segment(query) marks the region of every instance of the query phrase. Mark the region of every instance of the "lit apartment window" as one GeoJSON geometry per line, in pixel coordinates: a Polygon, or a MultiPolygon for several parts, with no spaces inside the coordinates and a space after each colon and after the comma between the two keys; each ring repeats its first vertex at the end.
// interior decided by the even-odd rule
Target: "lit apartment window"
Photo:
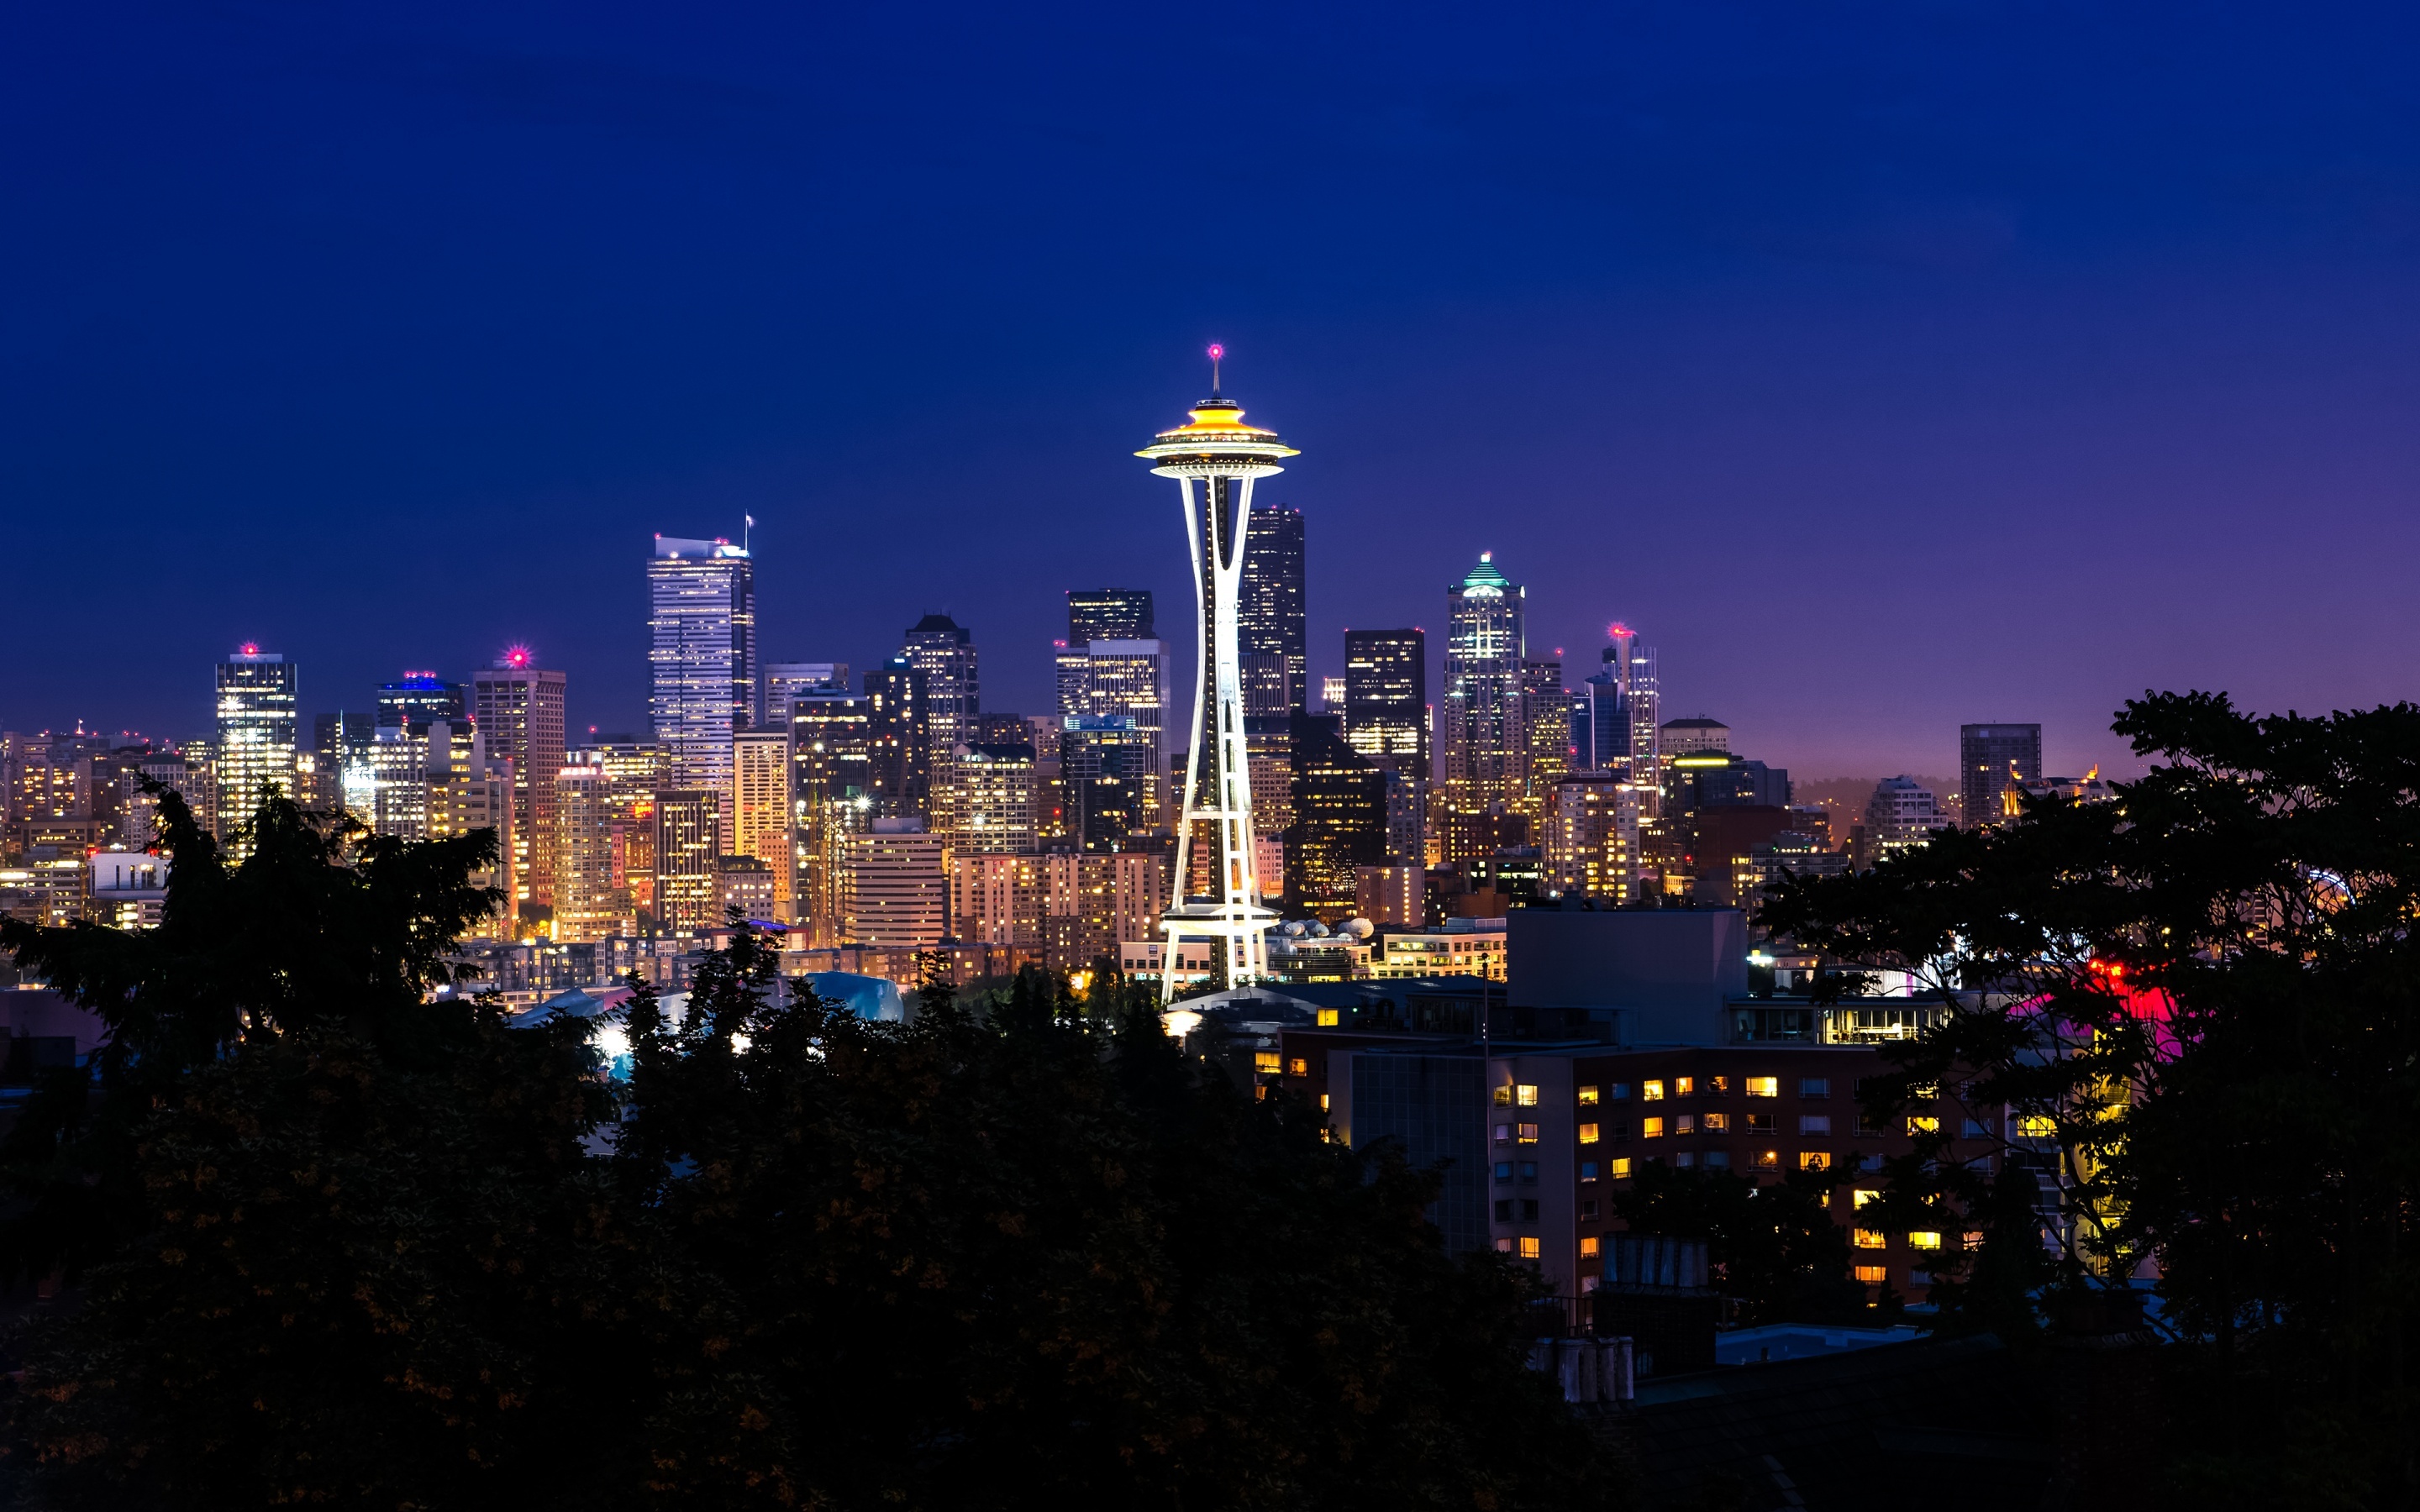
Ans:
{"type": "Polygon", "coordinates": [[[1778,1169],[1780,1165],[1778,1150],[1764,1149],[1752,1152],[1751,1163],[1758,1169],[1778,1169]]]}
{"type": "Polygon", "coordinates": [[[1512,1134],[1512,1124],[1498,1124],[1495,1126],[1494,1136],[1495,1143],[1501,1145],[1510,1143],[1512,1134]]]}
{"type": "Polygon", "coordinates": [[[1576,1094],[1576,1101],[1579,1105],[1596,1105],[1599,1102],[1599,1088],[1591,1085],[1578,1087],[1576,1094]]]}
{"type": "Polygon", "coordinates": [[[1514,1088],[1515,1103],[1521,1106],[1534,1106],[1538,1104],[1539,1097],[1539,1088],[1532,1084],[1519,1084],[1514,1088]]]}
{"type": "Polygon", "coordinates": [[[1828,1078],[1819,1077],[1803,1077],[1800,1081],[1799,1095],[1804,1099],[1822,1099],[1828,1098],[1828,1078]]]}
{"type": "Polygon", "coordinates": [[[1799,1158],[1799,1167],[1803,1170],[1826,1170],[1830,1168],[1830,1157],[1827,1151],[1802,1151],[1799,1158]]]}
{"type": "Polygon", "coordinates": [[[1879,1190],[1868,1189],[1857,1189],[1853,1192],[1853,1209],[1860,1210],[1870,1203],[1877,1202],[1881,1199],[1882,1195],[1879,1190]]]}
{"type": "Polygon", "coordinates": [[[1718,1112],[1710,1112],[1702,1116],[1702,1124],[1704,1132],[1711,1134],[1727,1133],[1729,1129],[1729,1115],[1718,1112]]]}
{"type": "Polygon", "coordinates": [[[1676,1135],[1687,1135],[1696,1132],[1696,1116],[1691,1114],[1682,1114],[1677,1116],[1674,1121],[1674,1131],[1676,1135]]]}
{"type": "Polygon", "coordinates": [[[1308,1062],[1306,1057],[1291,1057],[1288,1062],[1288,1074],[1298,1077],[1308,1076],[1308,1062]]]}
{"type": "Polygon", "coordinates": [[[1599,1178],[1599,1166],[1597,1162],[1582,1162],[1579,1170],[1579,1180],[1584,1183],[1596,1181],[1599,1178]]]}
{"type": "Polygon", "coordinates": [[[1886,1268],[1879,1265],[1861,1265],[1854,1267],[1854,1277],[1859,1283],[1871,1286],[1885,1284],[1886,1277],[1886,1268]]]}
{"type": "Polygon", "coordinates": [[[2054,1139],[2056,1134],[2055,1119],[2046,1115],[2027,1115],[2016,1118],[2013,1121],[2017,1137],[2027,1139],[2054,1139]]]}
{"type": "Polygon", "coordinates": [[[1628,1180],[1632,1173],[1632,1160],[1627,1157],[1617,1157],[1610,1162],[1610,1177],[1614,1180],[1628,1180]]]}
{"type": "Polygon", "coordinates": [[[1516,1142],[1522,1144],[1535,1144],[1539,1142],[1539,1125],[1535,1123],[1522,1123],[1517,1126],[1516,1142]]]}
{"type": "Polygon", "coordinates": [[[1629,1084],[1621,1082],[1607,1084],[1605,1089],[1605,1094],[1607,1101],[1617,1102],[1629,1100],[1631,1095],[1629,1084]]]}
{"type": "Polygon", "coordinates": [[[1775,1098],[1778,1096],[1778,1078],[1775,1076],[1751,1076],[1743,1079],[1745,1094],[1751,1098],[1775,1098]]]}
{"type": "Polygon", "coordinates": [[[1693,1078],[1684,1076],[1674,1079],[1674,1096],[1679,1097],[1687,1097],[1693,1095],[1694,1088],[1693,1078]]]}
{"type": "Polygon", "coordinates": [[[1859,1249],[1878,1250],[1885,1247],[1886,1238],[1880,1230],[1859,1227],[1853,1229],[1853,1244],[1859,1249]]]}
{"type": "Polygon", "coordinates": [[[1497,1106],[1512,1106],[1512,1088],[1508,1084],[1496,1087],[1493,1092],[1493,1100],[1497,1106]]]}
{"type": "Polygon", "coordinates": [[[1521,1236],[1518,1241],[1518,1255],[1523,1259],[1538,1259],[1542,1253],[1541,1240],[1534,1236],[1521,1236]]]}
{"type": "Polygon", "coordinates": [[[1582,1257],[1593,1257],[1599,1254],[1599,1239],[1593,1235],[1582,1237],[1579,1241],[1579,1253],[1582,1257]]]}
{"type": "Polygon", "coordinates": [[[1255,1072],[1274,1074],[1280,1071],[1280,1057],[1277,1051],[1255,1052],[1254,1060],[1255,1072]]]}
{"type": "Polygon", "coordinates": [[[1651,1117],[1641,1119],[1641,1137],[1651,1139],[1663,1137],[1665,1130],[1663,1118],[1651,1117]]]}
{"type": "Polygon", "coordinates": [[[1341,1019],[1341,1011],[1333,1008],[1316,1010],[1315,1025],[1322,1027],[1338,1026],[1341,1019]]]}
{"type": "Polygon", "coordinates": [[[1937,1117],[1929,1115],[1909,1115],[1906,1121],[1908,1135],[1913,1136],[1938,1134],[1940,1121],[1937,1117]]]}
{"type": "Polygon", "coordinates": [[[1647,1101],[1664,1100],[1665,1094],[1665,1083],[1661,1079],[1644,1081],[1641,1085],[1640,1095],[1642,1100],[1647,1101]]]}
{"type": "Polygon", "coordinates": [[[1323,1112],[1330,1110],[1330,1094],[1323,1093],[1320,1097],[1320,1106],[1323,1112]]]}
{"type": "Polygon", "coordinates": [[[1801,1115],[1798,1120],[1798,1132],[1803,1136],[1829,1135],[1831,1132],[1831,1121],[1828,1115],[1801,1115]]]}
{"type": "Polygon", "coordinates": [[[1912,1231],[1906,1236],[1909,1248],[1920,1251],[1938,1251],[1941,1247],[1941,1234],[1937,1231],[1912,1231]]]}
{"type": "Polygon", "coordinates": [[[1495,1248],[1500,1253],[1512,1253],[1514,1242],[1509,1237],[1499,1237],[1495,1240],[1495,1248]]]}
{"type": "Polygon", "coordinates": [[[1583,1123],[1578,1126],[1578,1144],[1590,1145],[1598,1143],[1600,1138],[1600,1125],[1593,1123],[1583,1123]]]}
{"type": "Polygon", "coordinates": [[[1708,1078],[1707,1093],[1711,1096],[1727,1095],[1730,1089],[1729,1077],[1725,1075],[1715,1075],[1708,1078]]]}

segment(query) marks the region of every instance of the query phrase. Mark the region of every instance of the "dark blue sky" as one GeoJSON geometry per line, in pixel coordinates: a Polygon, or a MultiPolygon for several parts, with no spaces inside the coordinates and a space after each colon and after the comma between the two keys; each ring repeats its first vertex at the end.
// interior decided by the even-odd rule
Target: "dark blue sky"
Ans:
{"type": "Polygon", "coordinates": [[[2145,686],[2227,687],[2252,705],[2327,708],[2412,692],[2420,465],[2420,47],[2402,8],[1926,4],[1098,7],[129,6],[93,0],[0,19],[0,499],[8,564],[0,725],[202,730],[213,656],[245,637],[300,659],[307,709],[351,704],[407,665],[462,675],[516,639],[568,671],[576,726],[640,724],[648,536],[726,533],[755,514],[767,650],[779,658],[874,660],[924,610],[946,608],[977,632],[988,705],[1041,710],[1066,586],[1153,585],[1173,633],[1188,619],[1174,491],[1126,455],[1202,392],[1201,346],[1229,345],[1229,390],[1305,450],[1273,492],[1309,517],[1313,671],[1337,671],[1343,625],[1443,625],[1444,587],[1483,548],[1529,590],[1533,644],[1590,657],[1617,615],[1662,651],[1669,710],[1726,718],[1741,748],[1811,777],[1950,768],[1959,721],[2041,719],[2054,768],[2113,755],[2107,712],[2145,686]]]}

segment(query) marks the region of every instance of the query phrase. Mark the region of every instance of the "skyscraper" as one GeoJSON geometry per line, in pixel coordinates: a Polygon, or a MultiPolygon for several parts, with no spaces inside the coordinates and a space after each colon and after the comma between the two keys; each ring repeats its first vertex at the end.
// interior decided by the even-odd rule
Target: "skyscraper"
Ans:
{"type": "Polygon", "coordinates": [[[585,762],[563,766],[557,774],[556,840],[552,849],[557,860],[553,939],[563,942],[594,942],[632,928],[632,896],[617,864],[621,828],[614,810],[612,779],[602,764],[585,762]]]}
{"type": "Polygon", "coordinates": [[[980,711],[980,683],[977,653],[970,629],[960,626],[946,613],[927,614],[906,633],[902,655],[923,680],[927,770],[938,776],[942,760],[956,745],[975,740],[980,711]]]}
{"type": "MultiPolygon", "coordinates": [[[[1456,817],[1500,814],[1513,810],[1525,765],[1522,748],[1521,670],[1525,648],[1524,589],[1511,583],[1492,562],[1492,553],[1483,553],[1473,569],[1449,590],[1450,625],[1444,666],[1442,721],[1445,803],[1456,817]]],[[[1475,835],[1483,827],[1465,825],[1455,832],[1475,835]]]]}
{"type": "Polygon", "coordinates": [[[923,676],[905,656],[892,657],[864,675],[864,695],[869,708],[876,815],[889,819],[929,815],[930,748],[923,676]]]}
{"type": "Polygon", "coordinates": [[[1291,908],[1333,923],[1353,916],[1358,903],[1358,871],[1384,864],[1388,848],[1386,777],[1342,737],[1339,715],[1292,715],[1294,757],[1291,798],[1294,820],[1285,833],[1286,896],[1291,908]]]}
{"type": "Polygon", "coordinates": [[[726,795],[732,791],[735,734],[755,723],[758,662],[752,564],[747,549],[723,542],[659,536],[647,570],[651,596],[649,712],[655,736],[667,749],[671,780],[676,787],[708,789],[726,795]]]}
{"type": "Polygon", "coordinates": [[[656,916],[665,927],[678,931],[699,931],[720,924],[717,864],[721,854],[721,815],[724,792],[701,788],[665,790],[656,795],[654,850],[656,916]]]}
{"type": "Polygon", "coordinates": [[[553,906],[558,871],[555,777],[566,762],[566,677],[562,671],[538,669],[528,648],[515,645],[489,669],[474,672],[472,687],[473,713],[489,761],[512,763],[514,870],[519,896],[514,902],[553,906]]]}
{"type": "Polygon", "coordinates": [[[1067,591],[1069,621],[1068,645],[1075,648],[1093,640],[1147,640],[1156,639],[1153,594],[1149,589],[1105,589],[1067,591]]]}
{"type": "Polygon", "coordinates": [[[1960,753],[1962,820],[1969,828],[1995,823],[2009,815],[2008,793],[2012,778],[2017,784],[2039,781],[2042,776],[2040,724],[1970,724],[1961,726],[1960,753]]]}
{"type": "Polygon", "coordinates": [[[1572,769],[1571,694],[1562,687],[1562,667],[1559,659],[1524,658],[1521,671],[1521,794],[1516,806],[1530,819],[1532,835],[1541,832],[1555,783],[1572,769]]]}
{"type": "Polygon", "coordinates": [[[871,699],[829,687],[802,692],[792,701],[790,799],[795,861],[792,910],[796,918],[808,924],[811,942],[822,947],[840,943],[845,910],[842,864],[848,837],[863,831],[877,815],[874,712],[871,699]]]}
{"type": "Polygon", "coordinates": [[[772,867],[768,918],[783,922],[795,922],[794,891],[796,862],[793,841],[791,731],[765,728],[741,733],[736,737],[734,831],[728,855],[760,859],[772,867]]]}
{"type": "Polygon", "coordinates": [[[1236,612],[1239,662],[1246,715],[1284,715],[1305,709],[1308,686],[1303,517],[1299,509],[1279,504],[1254,504],[1245,539],[1243,569],[1236,612]]]}
{"type": "Polygon", "coordinates": [[[843,662],[789,662],[766,664],[763,671],[763,702],[758,719],[760,727],[788,730],[790,701],[799,693],[815,688],[830,687],[848,687],[851,679],[849,664],[843,662]]]}
{"type": "MultiPolygon", "coordinates": [[[[1267,975],[1265,931],[1275,916],[1263,904],[1251,813],[1240,659],[1240,580],[1249,556],[1254,483],[1282,471],[1278,459],[1299,455],[1272,432],[1242,424],[1242,408],[1218,393],[1217,366],[1222,349],[1213,346],[1214,393],[1189,409],[1187,423],[1161,432],[1137,455],[1154,462],[1154,473],[1178,482],[1202,620],[1196,718],[1178,823],[1178,852],[1172,873],[1175,900],[1164,921],[1167,959],[1176,961],[1187,937],[1213,942],[1219,978],[1247,983],[1267,975]],[[1210,887],[1204,895],[1192,892],[1191,848],[1203,840],[1213,847],[1210,887]]],[[[1178,975],[1172,967],[1162,975],[1163,999],[1172,997],[1178,975]]]]}
{"type": "Polygon", "coordinates": [[[431,721],[461,722],[470,715],[464,686],[442,681],[433,671],[406,670],[398,680],[379,686],[375,695],[376,727],[381,730],[398,730],[412,735],[425,735],[431,721]]]}
{"type": "Polygon", "coordinates": [[[1430,733],[1428,724],[1424,631],[1415,628],[1344,632],[1346,666],[1342,704],[1343,736],[1354,748],[1375,764],[1426,778],[1430,767],[1430,733]]]}
{"type": "Polygon", "coordinates": [[[217,761],[219,836],[231,856],[240,859],[251,847],[239,834],[271,790],[293,797],[298,748],[297,667],[281,655],[261,652],[256,644],[248,642],[216,666],[217,761]]]}

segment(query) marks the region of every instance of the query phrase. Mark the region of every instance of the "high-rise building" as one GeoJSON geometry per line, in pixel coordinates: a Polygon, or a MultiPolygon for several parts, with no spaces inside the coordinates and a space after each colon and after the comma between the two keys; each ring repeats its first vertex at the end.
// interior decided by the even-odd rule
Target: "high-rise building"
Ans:
{"type": "Polygon", "coordinates": [[[1342,717],[1344,739],[1373,764],[1426,779],[1430,769],[1430,734],[1428,721],[1424,631],[1414,629],[1345,631],[1344,641],[1346,670],[1342,679],[1342,717]]]}
{"type": "Polygon", "coordinates": [[[1653,650],[1636,645],[1636,632],[1618,622],[1607,628],[1612,642],[1604,649],[1600,671],[1589,678],[1572,702],[1572,732],[1575,770],[1612,772],[1629,777],[1638,791],[1644,817],[1652,818],[1658,810],[1661,778],[1657,765],[1660,704],[1653,650]]]}
{"type": "Polygon", "coordinates": [[[552,907],[554,883],[561,868],[553,851],[559,832],[555,815],[554,776],[566,763],[566,676],[562,671],[539,669],[526,646],[509,648],[490,668],[473,673],[472,711],[490,761],[510,762],[514,796],[514,871],[520,894],[515,903],[552,907]]]}
{"type": "Polygon", "coordinates": [[[1531,820],[1534,834],[1551,804],[1554,784],[1572,769],[1571,694],[1562,687],[1562,668],[1559,659],[1525,658],[1522,664],[1520,696],[1522,789],[1518,806],[1531,820]]]}
{"type": "Polygon", "coordinates": [[[792,903],[795,918],[807,924],[810,941],[818,947],[839,944],[846,910],[842,863],[849,837],[864,830],[877,816],[876,744],[872,699],[830,687],[801,692],[792,700],[790,727],[792,844],[795,860],[792,903]]]}
{"type": "Polygon", "coordinates": [[[1960,726],[1961,818],[1969,828],[1989,825],[2015,815],[2024,784],[2040,781],[2042,771],[2040,724],[1970,724],[1960,726]]]}
{"type": "MultiPolygon", "coordinates": [[[[1517,811],[1524,771],[1521,669],[1525,651],[1524,589],[1510,582],[1492,561],[1492,553],[1483,553],[1473,569],[1449,590],[1450,619],[1441,714],[1445,804],[1452,815],[1463,820],[1517,811]]],[[[1480,827],[1466,824],[1448,826],[1450,834],[1472,835],[1480,827]]],[[[1467,859],[1449,844],[1446,859],[1467,859]]]]}
{"type": "Polygon", "coordinates": [[[1702,754],[1730,754],[1730,727],[1709,717],[1696,717],[1668,720],[1659,727],[1658,747],[1660,754],[1668,758],[1702,754]]]}
{"type": "Polygon", "coordinates": [[[1347,679],[1342,674],[1325,674],[1320,678],[1321,689],[1319,707],[1321,712],[1341,713],[1346,701],[1347,679]]]}
{"type": "Polygon", "coordinates": [[[256,644],[248,642],[216,666],[217,775],[219,837],[232,857],[241,858],[250,849],[244,831],[258,806],[272,791],[293,796],[298,748],[297,666],[279,654],[262,653],[256,644]]]}
{"type": "Polygon", "coordinates": [[[485,829],[493,832],[498,848],[496,863],[471,874],[473,886],[498,887],[504,895],[503,903],[479,931],[490,937],[510,939],[516,934],[517,900],[527,895],[518,872],[519,858],[529,852],[516,835],[514,767],[509,762],[490,759],[483,733],[468,722],[433,721],[426,737],[418,743],[427,759],[422,807],[422,834],[432,841],[467,836],[485,829]]]}
{"type": "Polygon", "coordinates": [[[659,743],[619,734],[594,738],[568,755],[568,763],[597,765],[605,775],[604,800],[608,806],[609,843],[613,847],[614,886],[627,888],[633,918],[640,913],[656,921],[655,855],[657,795],[669,786],[667,751],[659,743]]]}
{"type": "Polygon", "coordinates": [[[834,687],[847,688],[851,681],[850,666],[844,661],[768,663],[763,669],[763,695],[759,727],[787,730],[791,702],[799,693],[812,689],[834,687]]]}
{"type": "Polygon", "coordinates": [[[736,738],[734,830],[729,854],[761,860],[772,870],[765,910],[750,916],[794,923],[794,891],[797,864],[793,838],[791,730],[764,728],[742,733],[736,738]]]}
{"type": "Polygon", "coordinates": [[[1138,832],[1155,829],[1158,822],[1157,766],[1160,753],[1157,733],[1139,729],[1130,715],[1066,717],[1058,740],[1059,764],[1064,809],[1063,822],[1066,834],[1084,852],[1108,853],[1133,848],[1138,832]]]}
{"type": "MultiPolygon", "coordinates": [[[[1216,365],[1221,350],[1213,347],[1214,393],[1189,409],[1187,423],[1163,431],[1136,455],[1154,462],[1153,472],[1178,482],[1201,615],[1196,716],[1177,825],[1177,853],[1171,879],[1176,898],[1164,921],[1168,960],[1185,958],[1184,941],[1209,942],[1218,978],[1233,982],[1254,981],[1267,976],[1266,931],[1275,917],[1264,904],[1251,809],[1240,653],[1242,584],[1255,517],[1251,496],[1256,481],[1282,471],[1278,460],[1299,454],[1270,431],[1243,424],[1241,407],[1218,395],[1216,365]],[[1193,892],[1191,858],[1196,844],[1208,842],[1207,888],[1193,892]]],[[[1282,594],[1268,599],[1264,625],[1273,637],[1282,634],[1282,594]]],[[[1180,973],[1173,969],[1162,973],[1163,998],[1172,997],[1180,973]]]]}
{"type": "Polygon", "coordinates": [[[657,535],[647,569],[651,598],[649,712],[655,738],[667,748],[671,781],[684,789],[707,789],[728,796],[733,783],[734,736],[757,722],[758,656],[752,564],[748,549],[723,542],[657,535]]]}
{"type": "Polygon", "coordinates": [[[332,809],[352,806],[346,785],[348,773],[367,767],[375,739],[375,718],[370,711],[341,711],[315,715],[312,752],[321,781],[322,807],[332,809]]]}
{"type": "Polygon", "coordinates": [[[923,817],[929,813],[930,749],[923,675],[904,656],[892,657],[864,675],[864,695],[868,707],[876,814],[885,818],[923,817]]]}
{"type": "Polygon", "coordinates": [[[1037,837],[1034,812],[1037,760],[1032,746],[1025,744],[961,744],[953,749],[936,781],[937,818],[945,846],[953,856],[984,854],[1025,854],[1035,850],[1037,837]]]}
{"type": "Polygon", "coordinates": [[[1384,865],[1388,853],[1386,777],[1342,738],[1340,716],[1301,713],[1293,716],[1292,824],[1285,834],[1286,900],[1293,910],[1334,923],[1354,916],[1358,904],[1358,874],[1361,869],[1384,865]]]}
{"type": "Polygon", "coordinates": [[[1309,691],[1308,684],[1303,516],[1298,509],[1280,504],[1253,504],[1244,541],[1244,561],[1236,615],[1238,653],[1245,715],[1282,715],[1304,710],[1309,691]]]}
{"type": "Polygon", "coordinates": [[[1153,593],[1147,589],[1068,590],[1069,646],[1081,646],[1094,640],[1149,640],[1156,639],[1153,593]]]}
{"type": "Polygon", "coordinates": [[[1854,827],[1852,850],[1854,863],[1861,870],[1886,856],[1928,843],[1933,832],[1951,826],[1950,817],[1941,811],[1933,793],[1905,774],[1882,780],[1869,801],[1862,825],[1854,827]]]}
{"type": "Polygon", "coordinates": [[[624,874],[625,856],[610,778],[602,764],[582,762],[564,765],[557,774],[557,840],[552,849],[557,860],[553,939],[562,942],[593,942],[634,930],[632,899],[624,874]]]}
{"type": "MultiPolygon", "coordinates": [[[[1278,846],[1277,855],[1282,856],[1283,837],[1294,822],[1293,787],[1295,777],[1295,717],[1289,714],[1245,716],[1246,741],[1255,837],[1264,843],[1278,846]]],[[[1267,874],[1273,882],[1284,875],[1281,858],[1278,871],[1267,874]]]]}
{"type": "Polygon", "coordinates": [[[955,746],[974,740],[981,709],[978,658],[970,629],[960,626],[946,613],[928,614],[906,633],[902,656],[923,679],[927,769],[937,771],[942,760],[955,746]]]}
{"type": "Polygon", "coordinates": [[[470,716],[464,685],[444,682],[430,671],[406,671],[398,680],[380,685],[375,695],[375,726],[381,730],[399,730],[413,735],[424,735],[430,721],[442,720],[459,724],[470,716]]]}
{"type": "Polygon", "coordinates": [[[1544,884],[1551,892],[1628,903],[1639,897],[1640,816],[1639,791],[1621,774],[1601,770],[1567,775],[1556,783],[1546,817],[1543,850],[1544,884]]]}
{"type": "Polygon", "coordinates": [[[721,825],[723,793],[710,788],[676,788],[658,793],[655,801],[654,859],[656,916],[663,926],[674,931],[702,931],[721,924],[718,865],[721,854],[721,825]]]}
{"type": "Polygon", "coordinates": [[[848,837],[844,856],[845,937],[851,943],[895,948],[932,949],[949,933],[949,879],[941,837],[927,833],[920,818],[904,816],[875,819],[870,830],[848,837]]]}

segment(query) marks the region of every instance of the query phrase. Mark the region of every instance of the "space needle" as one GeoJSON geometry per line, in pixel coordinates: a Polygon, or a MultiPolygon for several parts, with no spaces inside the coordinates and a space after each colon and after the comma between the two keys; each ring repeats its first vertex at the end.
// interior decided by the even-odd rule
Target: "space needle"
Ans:
{"type": "Polygon", "coordinates": [[[1243,424],[1241,406],[1221,396],[1218,369],[1224,348],[1213,345],[1213,394],[1190,409],[1187,424],[1158,433],[1153,444],[1134,454],[1155,463],[1153,473],[1176,480],[1184,509],[1202,632],[1192,738],[1178,828],[1171,906],[1163,916],[1162,1001],[1174,997],[1181,940],[1205,941],[1221,953],[1230,985],[1255,980],[1266,976],[1265,932],[1278,916],[1263,904],[1255,865],[1249,777],[1237,647],[1237,606],[1254,482],[1282,471],[1278,460],[1299,455],[1271,431],[1243,424]],[[1212,845],[1209,891],[1193,894],[1194,845],[1212,845]]]}

